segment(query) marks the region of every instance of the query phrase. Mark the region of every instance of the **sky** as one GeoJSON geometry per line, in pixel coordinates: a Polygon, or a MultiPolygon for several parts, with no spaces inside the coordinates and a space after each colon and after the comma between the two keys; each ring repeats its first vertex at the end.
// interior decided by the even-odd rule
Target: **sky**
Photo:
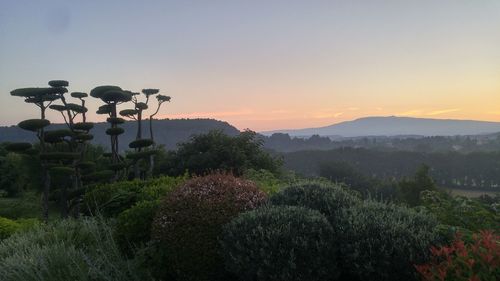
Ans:
{"type": "MultiPolygon", "coordinates": [[[[266,130],[317,127],[368,116],[401,116],[500,121],[500,0],[428,0],[410,1],[354,0],[350,1],[292,0],[188,0],[168,1],[88,0],[84,1],[60,0],[0,0],[0,125],[11,125],[28,118],[37,118],[36,108],[9,94],[12,89],[24,87],[45,87],[49,80],[61,79],[70,81],[69,91],[89,92],[93,87],[101,85],[117,85],[127,90],[138,91],[144,88],[158,88],[173,100],[161,110],[160,118],[192,118],[205,117],[228,121],[239,129],[266,130]]],[[[101,102],[93,98],[88,102],[93,120],[104,120],[94,113],[101,102]]],[[[49,119],[60,123],[59,115],[51,114],[49,119]]]]}

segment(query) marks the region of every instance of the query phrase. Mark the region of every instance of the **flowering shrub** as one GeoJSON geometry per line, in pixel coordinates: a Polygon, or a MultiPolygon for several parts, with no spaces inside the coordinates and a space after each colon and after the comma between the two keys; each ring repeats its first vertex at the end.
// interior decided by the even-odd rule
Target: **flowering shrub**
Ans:
{"type": "Polygon", "coordinates": [[[266,202],[266,196],[253,182],[237,178],[231,175],[217,173],[201,177],[196,177],[189,180],[169,194],[165,198],[161,203],[152,225],[152,239],[162,247],[166,254],[166,260],[162,263],[164,267],[168,267],[178,280],[223,280],[225,274],[223,259],[219,250],[218,238],[222,232],[222,226],[230,221],[240,213],[247,210],[252,210],[266,202]]]}
{"type": "Polygon", "coordinates": [[[495,234],[491,231],[483,231],[473,235],[473,243],[464,243],[460,234],[458,234],[453,242],[450,246],[435,247],[431,247],[432,259],[430,263],[415,266],[424,281],[446,281],[450,280],[459,281],[496,281],[500,276],[500,236],[495,234]]]}

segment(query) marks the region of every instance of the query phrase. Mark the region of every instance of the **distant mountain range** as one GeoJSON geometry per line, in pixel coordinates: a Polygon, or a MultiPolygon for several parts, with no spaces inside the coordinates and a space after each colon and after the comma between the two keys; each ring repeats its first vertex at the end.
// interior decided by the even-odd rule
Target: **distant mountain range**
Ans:
{"type": "Polygon", "coordinates": [[[453,120],[401,117],[389,116],[391,117],[368,117],[340,123],[324,127],[292,130],[279,130],[260,132],[264,135],[269,136],[275,133],[281,133],[288,134],[295,137],[308,137],[314,135],[336,137],[334,136],[348,137],[371,136],[403,136],[407,135],[422,136],[440,136],[471,135],[488,134],[500,132],[500,122],[475,121],[471,120],[453,120]]]}
{"type": "MultiPolygon", "coordinates": [[[[235,135],[239,134],[239,130],[227,122],[210,119],[165,119],[163,120],[154,120],[153,124],[155,141],[159,144],[165,145],[167,149],[174,149],[178,143],[188,141],[192,135],[207,133],[211,130],[221,130],[229,135],[235,135]]],[[[35,137],[34,133],[22,130],[16,126],[0,127],[0,142],[31,142],[35,141],[35,137]]],[[[121,125],[125,130],[125,133],[120,136],[119,141],[119,146],[120,150],[128,149],[128,144],[135,139],[137,128],[136,122],[128,121],[121,125]]],[[[103,122],[101,123],[96,123],[90,134],[94,135],[93,143],[101,145],[107,149],[109,146],[109,136],[105,134],[105,130],[109,127],[109,124],[103,122]]],[[[144,138],[149,138],[149,123],[143,122],[143,134],[144,138]]],[[[48,130],[66,128],[65,124],[54,124],[49,126],[48,130]]]]}

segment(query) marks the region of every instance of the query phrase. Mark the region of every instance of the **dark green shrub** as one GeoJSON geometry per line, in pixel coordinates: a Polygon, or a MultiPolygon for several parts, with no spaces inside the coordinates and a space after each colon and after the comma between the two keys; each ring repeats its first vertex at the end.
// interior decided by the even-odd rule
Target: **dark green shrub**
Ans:
{"type": "Polygon", "coordinates": [[[236,178],[226,174],[212,174],[202,177],[197,177],[189,180],[179,188],[167,195],[161,204],[152,226],[152,238],[160,244],[168,253],[163,265],[167,267],[181,280],[220,280],[225,278],[224,262],[219,250],[218,237],[221,233],[223,225],[227,223],[241,212],[253,209],[264,203],[266,199],[265,194],[252,182],[236,178]]]}
{"type": "Polygon", "coordinates": [[[94,214],[100,214],[107,217],[115,216],[128,209],[138,202],[145,200],[156,200],[163,196],[185,181],[188,177],[185,175],[178,177],[161,177],[145,181],[133,180],[135,181],[124,181],[108,184],[104,184],[96,186],[87,191],[84,196],[84,202],[88,207],[90,212],[94,214]]]}
{"type": "Polygon", "coordinates": [[[121,249],[128,253],[135,247],[145,244],[150,240],[151,229],[151,225],[157,209],[159,205],[159,201],[155,200],[153,201],[142,201],[137,203],[132,207],[124,211],[118,216],[117,223],[115,230],[115,236],[121,249]]]}
{"type": "Polygon", "coordinates": [[[317,211],[301,207],[289,206],[274,206],[262,208],[242,214],[225,226],[221,241],[227,268],[243,280],[276,281],[298,281],[305,280],[312,281],[335,280],[339,274],[336,257],[337,252],[332,243],[334,232],[326,217],[317,211]]]}
{"type": "Polygon", "coordinates": [[[337,239],[340,243],[343,270],[347,272],[347,280],[417,280],[414,264],[422,264],[428,260],[430,247],[438,240],[437,229],[437,221],[431,216],[423,212],[419,212],[403,207],[371,201],[364,202],[345,211],[342,224],[343,231],[337,239]]]}
{"type": "Polygon", "coordinates": [[[342,227],[339,220],[344,209],[358,204],[362,201],[351,193],[341,187],[334,185],[328,185],[324,183],[311,181],[290,186],[275,194],[270,199],[273,205],[279,205],[302,206],[311,209],[316,210],[325,215],[334,228],[336,233],[342,231],[342,227]]]}

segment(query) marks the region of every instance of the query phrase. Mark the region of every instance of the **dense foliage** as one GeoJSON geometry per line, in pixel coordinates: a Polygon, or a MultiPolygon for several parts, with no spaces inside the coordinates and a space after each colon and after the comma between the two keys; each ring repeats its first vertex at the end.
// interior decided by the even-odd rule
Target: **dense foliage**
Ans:
{"type": "Polygon", "coordinates": [[[415,280],[414,264],[426,261],[429,256],[429,248],[439,241],[436,227],[438,222],[427,214],[391,204],[387,204],[370,201],[366,201],[346,210],[340,225],[342,229],[341,235],[336,239],[340,244],[342,266],[350,280],[415,280]]]}
{"type": "Polygon", "coordinates": [[[187,179],[187,175],[176,177],[170,177],[166,176],[152,179],[145,181],[136,180],[130,181],[122,181],[114,183],[98,185],[90,189],[84,196],[84,201],[89,209],[90,213],[106,216],[115,216],[128,209],[138,202],[145,200],[155,200],[160,198],[172,190],[187,179]]]}
{"type": "Polygon", "coordinates": [[[300,206],[319,211],[320,212],[325,215],[334,228],[335,233],[343,230],[339,227],[339,223],[342,223],[342,216],[345,209],[361,203],[360,199],[348,191],[343,189],[337,185],[327,184],[319,182],[308,182],[301,184],[294,184],[284,189],[270,198],[273,205],[281,205],[300,206]]]}
{"type": "Polygon", "coordinates": [[[119,214],[117,220],[117,224],[115,228],[115,236],[120,247],[126,252],[130,252],[151,240],[150,234],[151,232],[151,226],[157,209],[159,205],[159,200],[154,200],[152,201],[141,201],[136,203],[135,205],[119,214]]]}
{"type": "Polygon", "coordinates": [[[478,232],[485,229],[494,230],[500,233],[500,197],[492,198],[488,201],[481,200],[476,198],[469,198],[461,196],[452,196],[446,193],[437,191],[427,191],[422,193],[423,206],[437,217],[441,224],[451,227],[458,227],[466,231],[478,232]]]}
{"type": "Polygon", "coordinates": [[[429,174],[438,186],[450,188],[466,188],[499,191],[500,181],[500,174],[497,169],[500,158],[500,152],[477,152],[465,154],[454,152],[439,153],[423,152],[397,151],[389,152],[348,147],[325,151],[301,151],[284,154],[284,167],[306,176],[319,175],[321,165],[332,162],[338,162],[347,163],[358,172],[368,178],[376,178],[380,180],[400,180],[412,176],[421,165],[426,163],[430,168],[429,174]]]}
{"type": "Polygon", "coordinates": [[[326,218],[319,212],[301,207],[283,206],[275,206],[273,207],[265,207],[240,215],[225,227],[221,242],[228,270],[232,272],[242,280],[251,281],[255,280],[266,281],[295,281],[307,280],[312,281],[335,280],[339,273],[336,261],[336,250],[330,240],[334,238],[333,229],[326,218]]]}
{"type": "Polygon", "coordinates": [[[432,257],[432,261],[426,264],[417,265],[416,268],[421,275],[423,281],[477,281],[481,280],[486,281],[496,281],[500,275],[500,236],[490,231],[483,231],[473,235],[473,242],[469,243],[462,240],[460,235],[456,236],[452,244],[448,246],[436,247],[431,247],[432,257]]]}
{"type": "Polygon", "coordinates": [[[47,225],[41,225],[28,231],[16,234],[0,243],[0,275],[2,280],[9,281],[33,281],[102,280],[143,280],[147,277],[147,273],[143,272],[134,261],[126,260],[120,253],[112,237],[111,229],[104,221],[97,219],[81,219],[79,220],[66,220],[47,225]]]}
{"type": "Polygon", "coordinates": [[[227,223],[241,212],[253,209],[264,203],[266,199],[265,194],[252,182],[236,178],[230,175],[217,173],[201,177],[196,177],[186,182],[177,189],[167,195],[160,206],[152,226],[152,236],[154,240],[158,241],[167,252],[167,258],[162,266],[169,267],[180,280],[220,280],[225,277],[224,263],[219,251],[217,239],[222,230],[222,226],[227,223]]]}
{"type": "Polygon", "coordinates": [[[198,175],[202,175],[216,171],[224,171],[231,172],[237,175],[242,175],[247,169],[264,169],[274,173],[278,172],[280,165],[280,161],[263,150],[262,149],[262,141],[256,137],[256,133],[249,131],[244,132],[234,137],[226,135],[220,131],[212,131],[207,134],[193,136],[190,141],[180,144],[176,152],[172,152],[162,165],[163,172],[169,174],[182,174],[188,171],[193,174],[198,175]]]}

